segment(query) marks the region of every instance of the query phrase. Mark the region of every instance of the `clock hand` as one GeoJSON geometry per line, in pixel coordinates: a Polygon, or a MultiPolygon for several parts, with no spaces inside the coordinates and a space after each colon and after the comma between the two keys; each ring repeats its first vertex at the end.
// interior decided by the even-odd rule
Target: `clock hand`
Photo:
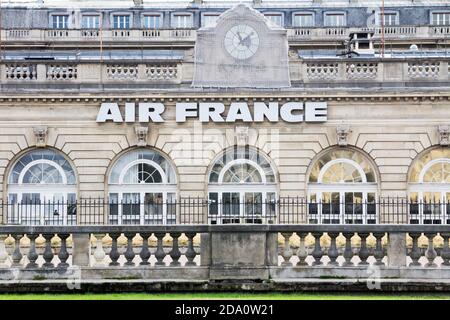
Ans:
{"type": "Polygon", "coordinates": [[[253,34],[253,32],[250,33],[250,34],[243,39],[242,40],[240,43],[240,44],[244,44],[247,48],[250,47],[251,41],[249,45],[248,40],[249,38],[250,40],[250,38],[253,34]]]}
{"type": "Polygon", "coordinates": [[[237,32],[237,36],[238,36],[240,44],[242,42],[242,38],[240,32],[237,32]]]}

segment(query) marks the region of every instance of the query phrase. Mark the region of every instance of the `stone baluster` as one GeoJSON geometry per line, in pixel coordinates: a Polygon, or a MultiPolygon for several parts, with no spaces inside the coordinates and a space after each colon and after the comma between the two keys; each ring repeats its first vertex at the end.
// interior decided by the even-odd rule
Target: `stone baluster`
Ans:
{"type": "Polygon", "coordinates": [[[151,256],[151,255],[148,244],[148,240],[151,235],[151,233],[142,233],[140,234],[143,239],[143,242],[141,251],[139,255],[142,261],[141,260],[140,265],[148,265],[151,263],[148,261],[151,256]]]}
{"type": "Polygon", "coordinates": [[[346,237],[346,242],[344,251],[343,256],[345,259],[343,266],[354,266],[354,264],[352,261],[352,259],[354,255],[352,248],[351,238],[354,236],[354,233],[344,233],[345,239],[346,237]]]}
{"type": "Polygon", "coordinates": [[[358,265],[366,265],[370,264],[367,262],[367,260],[369,256],[369,251],[367,247],[366,238],[367,238],[369,234],[367,233],[359,233],[358,235],[360,236],[361,240],[360,249],[358,253],[358,255],[361,261],[360,261],[358,265]]]}
{"type": "Polygon", "coordinates": [[[181,233],[170,233],[170,235],[172,238],[172,249],[169,254],[172,259],[172,261],[170,264],[170,266],[180,266],[179,258],[181,257],[181,253],[179,249],[178,240],[178,239],[181,235],[181,233]]]}
{"type": "Polygon", "coordinates": [[[428,247],[426,252],[425,255],[428,260],[428,262],[426,265],[426,267],[434,267],[438,266],[434,263],[434,261],[437,256],[436,250],[434,249],[434,245],[433,241],[435,236],[436,236],[436,233],[426,233],[425,235],[428,239],[428,247]]]}
{"type": "Polygon", "coordinates": [[[193,242],[193,238],[194,238],[196,234],[194,233],[185,233],[185,234],[188,239],[188,247],[186,252],[185,255],[188,261],[187,261],[185,265],[188,266],[196,266],[196,264],[194,261],[194,260],[196,256],[196,252],[194,248],[193,242]]]}
{"type": "Polygon", "coordinates": [[[7,237],[7,235],[0,235],[0,268],[4,267],[8,267],[7,266],[6,262],[8,258],[8,254],[6,250],[5,240],[7,237]]]}
{"type": "Polygon", "coordinates": [[[54,263],[53,265],[52,261],[54,257],[54,254],[52,250],[51,244],[51,240],[54,236],[54,234],[43,234],[43,236],[45,240],[45,248],[43,254],[44,261],[45,261],[43,265],[44,268],[54,268],[54,263]]]}
{"type": "Polygon", "coordinates": [[[111,261],[109,264],[109,266],[119,266],[120,264],[118,261],[119,257],[120,259],[120,254],[118,248],[117,240],[120,236],[120,234],[118,233],[110,233],[109,235],[112,239],[111,252],[110,250],[109,256],[111,260],[111,261]]]}
{"type": "Polygon", "coordinates": [[[441,257],[443,260],[442,266],[450,266],[450,254],[449,241],[450,233],[442,233],[441,237],[442,236],[444,240],[443,247],[441,253],[441,257]]]}
{"type": "Polygon", "coordinates": [[[105,236],[105,234],[94,234],[94,235],[96,239],[96,249],[95,249],[93,254],[95,261],[94,266],[99,267],[103,267],[104,265],[104,260],[106,256],[106,254],[103,247],[103,241],[102,241],[105,236]]]}
{"type": "Polygon", "coordinates": [[[38,236],[39,235],[33,234],[27,235],[27,236],[30,240],[30,246],[29,251],[27,257],[29,261],[29,262],[26,267],[27,268],[36,268],[38,267],[38,263],[37,265],[36,261],[38,259],[38,255],[36,251],[36,245],[35,241],[38,236]]]}
{"type": "Polygon", "coordinates": [[[14,267],[21,266],[21,261],[23,256],[20,250],[20,239],[24,236],[21,234],[17,234],[13,235],[15,242],[15,248],[12,255],[12,262],[13,260],[12,266],[14,267]]]}
{"type": "Polygon", "coordinates": [[[373,235],[376,239],[376,245],[374,251],[374,257],[376,260],[376,262],[374,264],[378,266],[384,266],[385,264],[382,260],[384,257],[384,253],[382,245],[382,239],[385,234],[383,233],[373,233],[373,235]]]}
{"type": "Polygon", "coordinates": [[[411,233],[409,234],[412,239],[412,248],[409,256],[412,260],[412,263],[408,266],[421,266],[419,260],[422,255],[420,249],[418,245],[418,240],[421,235],[420,233],[411,233]]]}
{"type": "Polygon", "coordinates": [[[290,261],[291,258],[293,254],[293,251],[291,250],[290,243],[289,241],[292,234],[293,233],[282,233],[282,235],[284,238],[284,248],[282,254],[282,256],[284,260],[281,265],[286,267],[288,266],[292,266],[292,264],[290,261]]]}
{"type": "Polygon", "coordinates": [[[163,247],[163,238],[165,237],[165,233],[155,233],[155,237],[157,238],[157,248],[155,252],[155,258],[157,259],[157,263],[156,261],[155,265],[160,266],[165,266],[165,262],[163,261],[166,255],[166,254],[163,247]]]}
{"type": "Polygon", "coordinates": [[[69,266],[69,264],[67,262],[67,261],[69,257],[69,253],[67,249],[67,239],[69,236],[69,234],[58,234],[58,236],[61,240],[61,246],[58,255],[60,262],[58,265],[58,268],[63,269],[68,268],[69,266]]]}
{"type": "Polygon", "coordinates": [[[135,259],[135,254],[133,250],[133,239],[135,235],[134,233],[126,233],[125,235],[127,239],[127,247],[125,252],[124,255],[127,261],[125,262],[125,266],[135,266],[135,264],[133,261],[134,257],[135,259]]]}
{"type": "Polygon", "coordinates": [[[315,245],[312,255],[315,260],[313,263],[313,266],[318,266],[323,264],[321,260],[321,259],[323,255],[323,251],[321,247],[320,240],[320,239],[323,234],[320,232],[316,232],[312,233],[315,239],[315,245]]]}
{"type": "Polygon", "coordinates": [[[297,236],[298,235],[300,240],[299,247],[297,251],[297,256],[299,259],[298,263],[297,261],[297,266],[308,266],[308,264],[306,261],[306,259],[308,255],[307,249],[305,245],[305,239],[308,234],[309,233],[301,233],[297,232],[297,236]]]}
{"type": "Polygon", "coordinates": [[[329,235],[331,239],[330,243],[330,247],[328,251],[328,256],[330,260],[330,261],[328,264],[328,265],[333,266],[337,266],[340,264],[336,261],[339,255],[339,253],[337,249],[336,240],[340,233],[330,232],[327,234],[329,235]]]}

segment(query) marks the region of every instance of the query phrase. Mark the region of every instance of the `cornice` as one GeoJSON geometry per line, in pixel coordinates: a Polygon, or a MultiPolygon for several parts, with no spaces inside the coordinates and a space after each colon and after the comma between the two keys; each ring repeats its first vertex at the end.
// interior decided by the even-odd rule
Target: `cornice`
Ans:
{"type": "Polygon", "coordinates": [[[370,94],[362,94],[350,93],[342,94],[284,93],[277,92],[253,93],[176,93],[154,94],[115,94],[81,95],[48,95],[44,96],[32,95],[0,95],[0,103],[48,103],[52,104],[65,103],[98,103],[113,100],[119,102],[154,102],[158,101],[175,102],[204,101],[251,101],[255,100],[276,101],[307,100],[311,101],[356,102],[399,102],[446,101],[450,101],[450,92],[444,93],[425,93],[421,92],[400,94],[396,93],[370,94]]]}

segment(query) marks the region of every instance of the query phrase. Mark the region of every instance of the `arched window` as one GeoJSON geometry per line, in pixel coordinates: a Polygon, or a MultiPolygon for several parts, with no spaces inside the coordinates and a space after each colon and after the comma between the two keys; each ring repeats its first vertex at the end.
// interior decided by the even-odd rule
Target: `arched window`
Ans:
{"type": "Polygon", "coordinates": [[[176,179],[175,171],[169,161],[160,153],[154,150],[142,149],[138,149],[129,152],[123,155],[116,161],[111,170],[109,177],[109,194],[110,208],[109,219],[111,224],[172,224],[176,223],[176,179]]]}
{"type": "Polygon", "coordinates": [[[343,149],[333,149],[322,155],[312,166],[308,183],[309,221],[315,223],[337,224],[342,223],[348,224],[355,223],[377,223],[377,218],[375,201],[377,194],[377,186],[375,170],[369,160],[361,153],[355,150],[343,149]]]}
{"type": "Polygon", "coordinates": [[[450,223],[450,149],[446,148],[437,148],[420,155],[414,162],[410,170],[409,183],[410,213],[410,223],[417,224],[435,224],[450,223]]]}
{"type": "Polygon", "coordinates": [[[56,151],[48,149],[38,149],[27,153],[15,162],[9,175],[8,182],[8,202],[9,208],[8,223],[31,224],[72,224],[76,222],[76,178],[74,170],[66,158],[56,151]]]}
{"type": "Polygon", "coordinates": [[[237,146],[226,151],[217,158],[213,163],[209,176],[208,192],[209,196],[209,223],[268,223],[275,220],[276,214],[276,181],[274,171],[268,159],[259,151],[249,147],[237,147],[237,146]]]}

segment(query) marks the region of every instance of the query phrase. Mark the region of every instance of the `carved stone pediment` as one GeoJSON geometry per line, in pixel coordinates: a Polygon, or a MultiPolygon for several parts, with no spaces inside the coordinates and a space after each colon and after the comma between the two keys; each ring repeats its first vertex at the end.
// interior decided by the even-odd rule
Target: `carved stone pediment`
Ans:
{"type": "Polygon", "coordinates": [[[287,30],[273,23],[261,13],[245,4],[239,4],[220,15],[215,24],[201,28],[197,32],[197,38],[195,48],[195,68],[192,86],[207,88],[211,87],[226,88],[230,87],[271,88],[277,88],[290,87],[287,30]]]}

